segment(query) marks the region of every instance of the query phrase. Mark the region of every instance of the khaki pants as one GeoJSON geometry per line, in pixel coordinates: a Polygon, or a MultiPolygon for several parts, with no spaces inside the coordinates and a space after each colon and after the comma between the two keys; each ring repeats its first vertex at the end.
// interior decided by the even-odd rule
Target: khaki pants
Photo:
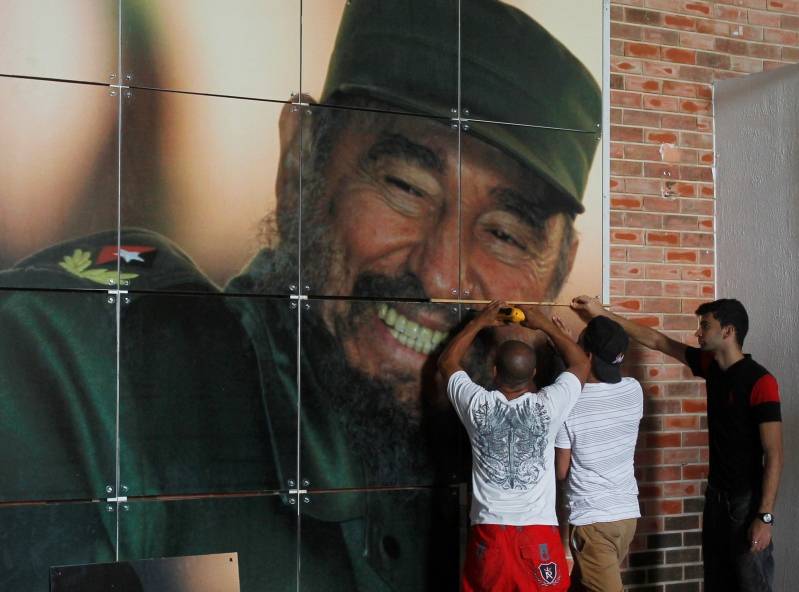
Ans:
{"type": "Polygon", "coordinates": [[[579,526],[569,526],[569,538],[574,564],[571,576],[572,580],[570,590],[574,592],[587,590],[593,592],[622,592],[623,588],[621,578],[619,565],[626,555],[636,530],[637,518],[579,526]]]}

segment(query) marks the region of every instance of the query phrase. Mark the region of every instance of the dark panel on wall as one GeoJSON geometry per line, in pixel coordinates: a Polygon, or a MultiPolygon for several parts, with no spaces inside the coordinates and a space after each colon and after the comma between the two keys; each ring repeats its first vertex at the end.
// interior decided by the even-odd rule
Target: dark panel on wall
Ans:
{"type": "Polygon", "coordinates": [[[288,489],[290,479],[296,479],[296,353],[297,315],[294,302],[285,299],[209,296],[178,296],[130,293],[121,307],[120,478],[130,496],[288,489]]]}
{"type": "Polygon", "coordinates": [[[460,523],[465,517],[459,514],[457,488],[310,493],[301,499],[300,578],[300,591],[389,590],[415,592],[430,590],[457,590],[458,584],[460,523]]]}
{"type": "Polygon", "coordinates": [[[130,501],[120,510],[119,533],[119,560],[128,560],[214,553],[237,553],[241,592],[258,592],[262,590],[297,591],[297,499],[286,495],[260,495],[245,497],[223,497],[212,499],[189,499],[165,501],[130,501]]]}
{"type": "Polygon", "coordinates": [[[116,358],[116,304],[114,296],[92,292],[0,291],[0,389],[3,408],[0,418],[0,500],[55,500],[108,497],[112,495],[115,478],[116,358]]]}
{"type": "Polygon", "coordinates": [[[113,561],[115,557],[117,515],[115,505],[99,501],[94,502],[17,506],[0,506],[0,548],[4,549],[0,557],[0,589],[30,592],[49,592],[49,567],[53,565],[76,564],[113,561]]]}

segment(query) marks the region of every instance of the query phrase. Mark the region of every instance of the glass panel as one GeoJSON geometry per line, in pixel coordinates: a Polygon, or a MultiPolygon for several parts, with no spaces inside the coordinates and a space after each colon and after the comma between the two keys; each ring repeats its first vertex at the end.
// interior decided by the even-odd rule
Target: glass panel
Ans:
{"type": "Polygon", "coordinates": [[[300,73],[300,0],[238,0],[234,3],[221,3],[216,0],[122,0],[123,73],[125,82],[137,86],[288,101],[298,90],[300,73]]]}
{"type": "Polygon", "coordinates": [[[49,592],[49,567],[55,565],[76,564],[113,561],[115,556],[116,524],[117,517],[115,507],[104,502],[88,502],[17,506],[0,506],[0,546],[2,553],[0,576],[0,589],[12,591],[49,592]]]}
{"type": "Polygon", "coordinates": [[[266,590],[297,590],[297,512],[296,497],[275,494],[246,497],[224,497],[200,499],[129,501],[120,512],[119,531],[119,560],[127,560],[215,553],[237,553],[241,592],[260,592],[266,590]]]}
{"type": "Polygon", "coordinates": [[[116,354],[116,306],[113,295],[84,292],[65,293],[51,292],[0,291],[0,400],[2,404],[0,425],[0,500],[54,500],[108,497],[111,493],[106,488],[115,482],[116,354]]]}
{"type": "Polygon", "coordinates": [[[436,375],[435,358],[450,330],[459,323],[458,307],[446,304],[340,300],[310,300],[302,313],[301,386],[301,452],[300,475],[307,488],[324,489],[448,483],[462,479],[468,474],[465,435],[436,375]]]}
{"type": "MultiPolygon", "coordinates": [[[[0,16],[0,37],[3,41],[3,50],[0,54],[0,74],[8,74],[110,83],[117,82],[118,42],[118,2],[114,0],[72,0],[68,2],[54,2],[50,0],[3,0],[0,16]]],[[[80,124],[85,124],[85,119],[78,117],[73,120],[80,124]]],[[[59,115],[65,119],[74,119],[59,111],[59,115]]]]}
{"type": "Polygon", "coordinates": [[[133,89],[123,97],[124,112],[122,162],[122,223],[123,273],[137,274],[129,281],[132,289],[151,290],[209,291],[209,280],[222,287],[248,265],[248,271],[229,289],[241,293],[288,294],[297,281],[299,162],[299,113],[297,107],[276,103],[133,89]]]}
{"type": "Polygon", "coordinates": [[[461,110],[464,117],[494,121],[530,124],[577,130],[596,131],[601,121],[602,40],[603,18],[601,0],[566,0],[559,2],[544,0],[511,0],[506,3],[463,0],[461,4],[461,110]]]}
{"type": "Polygon", "coordinates": [[[602,294],[602,189],[599,134],[469,121],[467,132],[461,135],[461,286],[465,298],[489,300],[499,298],[511,301],[555,301],[567,304],[575,294],[602,294]]]}
{"type": "Polygon", "coordinates": [[[333,105],[364,107],[452,118],[457,105],[458,67],[458,0],[415,0],[400,2],[383,2],[371,0],[303,0],[302,71],[302,88],[307,100],[333,105]]]}
{"type": "Polygon", "coordinates": [[[287,299],[130,293],[121,308],[120,399],[120,477],[124,492],[130,496],[268,490],[292,487],[288,480],[296,478],[296,378],[297,326],[296,303],[287,299]]]}
{"type": "Polygon", "coordinates": [[[111,95],[117,90],[98,86],[0,77],[0,135],[3,139],[4,153],[0,163],[0,270],[16,266],[18,271],[12,274],[0,274],[0,285],[7,287],[90,289],[109,288],[108,279],[116,279],[116,264],[99,260],[100,251],[105,244],[116,244],[117,212],[117,133],[118,97],[111,95]],[[105,231],[102,235],[72,240],[99,231],[105,231]],[[49,250],[41,251],[58,243],[62,243],[49,250]]]}
{"type": "Polygon", "coordinates": [[[461,524],[466,522],[465,508],[459,505],[458,487],[435,489],[363,491],[324,493],[310,493],[302,497],[301,509],[300,566],[300,588],[301,592],[318,591],[385,590],[416,592],[424,591],[457,590],[459,578],[459,544],[461,524]]]}
{"type": "Polygon", "coordinates": [[[302,229],[302,290],[313,295],[427,299],[432,298],[453,298],[458,289],[459,184],[458,131],[449,121],[385,113],[315,107],[303,110],[311,121],[304,125],[303,152],[307,157],[303,162],[302,229]]]}

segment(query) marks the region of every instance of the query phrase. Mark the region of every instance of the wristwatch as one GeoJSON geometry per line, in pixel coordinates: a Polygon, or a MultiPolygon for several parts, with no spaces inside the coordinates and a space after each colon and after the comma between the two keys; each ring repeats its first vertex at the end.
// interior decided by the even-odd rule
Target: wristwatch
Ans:
{"type": "Polygon", "coordinates": [[[773,514],[766,512],[768,513],[760,513],[757,515],[760,520],[764,523],[769,525],[773,525],[774,521],[774,517],[773,514]]]}

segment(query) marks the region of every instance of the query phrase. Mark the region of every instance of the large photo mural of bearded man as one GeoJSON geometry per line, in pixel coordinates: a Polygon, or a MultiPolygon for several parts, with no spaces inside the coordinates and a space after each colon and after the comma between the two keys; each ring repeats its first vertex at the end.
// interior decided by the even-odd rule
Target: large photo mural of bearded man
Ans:
{"type": "MultiPolygon", "coordinates": [[[[43,16],[38,2],[10,1],[0,11],[5,49],[0,61],[0,105],[15,116],[0,120],[4,157],[0,169],[0,369],[0,536],[3,540],[0,581],[8,589],[48,590],[50,566],[236,551],[242,590],[456,590],[469,463],[468,446],[434,370],[444,340],[487,299],[565,303],[576,293],[602,293],[602,155],[603,1],[395,0],[199,1],[85,0],[43,16]],[[57,28],[70,33],[42,44],[42,35],[57,28]]],[[[489,386],[493,351],[504,339],[529,337],[508,325],[481,337],[468,356],[470,374],[489,386]]],[[[536,378],[545,385],[560,364],[542,336],[534,343],[545,368],[536,378]]]]}

